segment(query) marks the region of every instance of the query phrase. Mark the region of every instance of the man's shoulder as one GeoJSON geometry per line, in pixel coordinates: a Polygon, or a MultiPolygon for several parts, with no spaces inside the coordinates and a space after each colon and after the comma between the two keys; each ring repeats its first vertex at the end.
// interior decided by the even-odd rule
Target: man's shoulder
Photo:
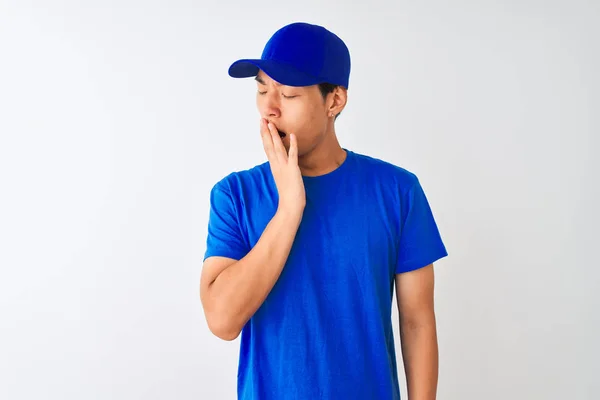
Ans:
{"type": "Polygon", "coordinates": [[[218,190],[218,189],[230,192],[234,191],[238,188],[259,182],[263,182],[269,178],[268,171],[269,173],[269,165],[267,161],[248,168],[231,171],[217,180],[214,184],[212,190],[218,190]]]}
{"type": "Polygon", "coordinates": [[[400,185],[400,186],[409,187],[418,182],[418,177],[414,172],[394,162],[390,161],[364,153],[352,152],[356,159],[359,170],[363,171],[374,179],[389,182],[400,185]]]}

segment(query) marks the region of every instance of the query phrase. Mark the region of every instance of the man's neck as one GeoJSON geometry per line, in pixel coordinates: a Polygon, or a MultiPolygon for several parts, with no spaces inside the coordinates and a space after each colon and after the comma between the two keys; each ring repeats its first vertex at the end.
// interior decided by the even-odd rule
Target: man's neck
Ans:
{"type": "Polygon", "coordinates": [[[345,160],[347,155],[345,150],[340,145],[334,132],[330,132],[324,140],[315,147],[311,152],[299,157],[298,163],[302,174],[304,176],[314,177],[326,174],[338,168],[345,160]]]}

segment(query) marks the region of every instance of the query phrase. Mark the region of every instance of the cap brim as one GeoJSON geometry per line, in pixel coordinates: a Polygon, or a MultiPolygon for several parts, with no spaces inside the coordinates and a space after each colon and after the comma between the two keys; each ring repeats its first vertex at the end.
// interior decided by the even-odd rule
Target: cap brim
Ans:
{"type": "Polygon", "coordinates": [[[231,77],[238,78],[244,78],[256,76],[260,70],[279,83],[283,85],[292,86],[310,86],[315,84],[322,83],[320,79],[313,76],[308,75],[289,65],[272,60],[250,59],[243,59],[235,62],[231,65],[228,72],[231,77]]]}

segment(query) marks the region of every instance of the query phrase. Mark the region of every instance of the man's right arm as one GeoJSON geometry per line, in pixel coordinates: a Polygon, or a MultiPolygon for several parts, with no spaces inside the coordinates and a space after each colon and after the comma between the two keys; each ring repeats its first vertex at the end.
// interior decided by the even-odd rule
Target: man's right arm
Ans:
{"type": "Polygon", "coordinates": [[[266,227],[257,243],[247,255],[238,261],[230,258],[220,257],[210,257],[206,259],[202,270],[200,288],[201,300],[209,328],[213,334],[224,340],[232,340],[237,338],[243,327],[264,301],[279,277],[287,259],[301,220],[302,210],[287,210],[279,209],[266,227]]]}
{"type": "Polygon", "coordinates": [[[203,267],[200,286],[201,300],[209,328],[215,335],[225,340],[233,340],[238,336],[244,326],[265,300],[279,277],[286,262],[301,221],[306,201],[304,185],[298,163],[298,146],[296,136],[290,133],[290,147],[287,153],[276,126],[261,118],[261,135],[265,151],[269,160],[271,172],[275,181],[279,197],[278,208],[274,216],[267,225],[256,244],[245,256],[238,261],[230,258],[218,257],[210,257],[206,259],[203,267]]]}

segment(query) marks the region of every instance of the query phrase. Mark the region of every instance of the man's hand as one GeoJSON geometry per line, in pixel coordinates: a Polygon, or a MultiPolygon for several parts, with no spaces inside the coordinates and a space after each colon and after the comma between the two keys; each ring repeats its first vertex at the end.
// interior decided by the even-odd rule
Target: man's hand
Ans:
{"type": "Polygon", "coordinates": [[[290,134],[290,142],[289,155],[286,150],[277,130],[273,123],[269,122],[263,118],[261,121],[261,135],[265,152],[266,153],[279,195],[279,209],[288,212],[298,213],[303,211],[306,204],[306,198],[304,184],[298,164],[298,152],[297,139],[294,134],[290,134]]]}

